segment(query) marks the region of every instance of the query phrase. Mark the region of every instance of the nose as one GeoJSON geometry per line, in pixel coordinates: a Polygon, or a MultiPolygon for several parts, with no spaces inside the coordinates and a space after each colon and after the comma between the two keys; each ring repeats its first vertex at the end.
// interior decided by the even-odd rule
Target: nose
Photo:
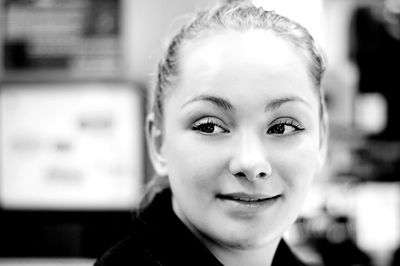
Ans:
{"type": "Polygon", "coordinates": [[[270,163],[268,159],[266,148],[263,143],[260,139],[256,134],[242,134],[239,139],[233,148],[233,154],[229,163],[229,170],[233,176],[240,178],[245,178],[250,181],[254,181],[258,179],[264,179],[269,177],[272,173],[272,168],[270,163]]]}

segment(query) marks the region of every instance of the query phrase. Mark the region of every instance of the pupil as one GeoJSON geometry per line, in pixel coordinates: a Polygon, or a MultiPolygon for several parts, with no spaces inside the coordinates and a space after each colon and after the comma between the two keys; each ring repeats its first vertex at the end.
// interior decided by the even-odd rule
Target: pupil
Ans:
{"type": "Polygon", "coordinates": [[[210,124],[204,124],[202,128],[203,132],[210,133],[212,133],[214,130],[214,125],[210,124]]]}
{"type": "Polygon", "coordinates": [[[278,125],[277,125],[274,131],[276,134],[281,134],[283,133],[285,129],[285,125],[284,124],[280,124],[278,125]]]}

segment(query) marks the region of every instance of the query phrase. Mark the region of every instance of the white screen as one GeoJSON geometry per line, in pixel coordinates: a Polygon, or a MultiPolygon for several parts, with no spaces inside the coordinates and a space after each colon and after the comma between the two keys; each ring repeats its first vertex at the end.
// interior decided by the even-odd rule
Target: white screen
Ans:
{"type": "Polygon", "coordinates": [[[1,136],[0,143],[1,154],[0,201],[2,208],[24,209],[131,209],[137,202],[141,189],[143,174],[143,145],[142,104],[141,93],[131,85],[120,83],[87,83],[46,84],[2,84],[0,98],[0,132],[1,136]]]}

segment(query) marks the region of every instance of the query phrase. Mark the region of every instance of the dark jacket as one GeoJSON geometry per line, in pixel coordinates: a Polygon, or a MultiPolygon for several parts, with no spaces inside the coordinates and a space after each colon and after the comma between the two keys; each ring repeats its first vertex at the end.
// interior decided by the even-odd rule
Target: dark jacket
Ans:
{"type": "MultiPolygon", "coordinates": [[[[95,266],[154,266],[158,265],[167,266],[192,265],[213,266],[223,266],[212,254],[191,232],[178,218],[173,212],[171,202],[171,194],[168,189],[156,196],[152,203],[134,219],[132,235],[123,240],[110,249],[100,258],[96,261],[95,266]]],[[[284,241],[281,241],[279,245],[273,261],[273,266],[287,265],[288,266],[304,266],[294,255],[284,241]]]]}

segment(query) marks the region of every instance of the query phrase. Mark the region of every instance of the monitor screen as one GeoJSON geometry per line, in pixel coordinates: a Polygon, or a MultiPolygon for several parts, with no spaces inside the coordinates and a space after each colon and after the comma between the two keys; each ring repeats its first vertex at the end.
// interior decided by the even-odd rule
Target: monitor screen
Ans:
{"type": "Polygon", "coordinates": [[[141,92],[131,84],[120,82],[74,82],[70,83],[10,83],[0,84],[0,207],[4,209],[75,210],[117,210],[132,209],[138,201],[142,187],[144,167],[143,150],[143,106],[141,92]]]}

